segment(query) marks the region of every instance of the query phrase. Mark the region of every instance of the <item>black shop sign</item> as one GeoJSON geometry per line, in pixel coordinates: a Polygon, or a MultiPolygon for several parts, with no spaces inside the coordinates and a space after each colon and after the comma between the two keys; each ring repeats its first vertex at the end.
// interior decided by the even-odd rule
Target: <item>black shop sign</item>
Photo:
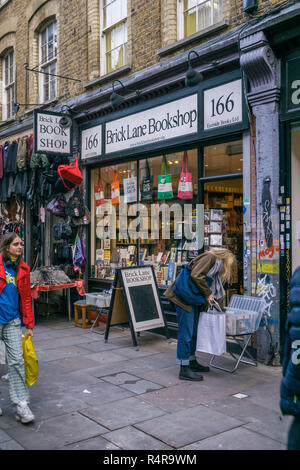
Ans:
{"type": "Polygon", "coordinates": [[[60,128],[59,121],[63,115],[62,113],[37,110],[35,110],[34,115],[34,152],[39,153],[52,154],[69,155],[73,152],[71,150],[72,134],[72,126],[69,128],[60,128]]]}

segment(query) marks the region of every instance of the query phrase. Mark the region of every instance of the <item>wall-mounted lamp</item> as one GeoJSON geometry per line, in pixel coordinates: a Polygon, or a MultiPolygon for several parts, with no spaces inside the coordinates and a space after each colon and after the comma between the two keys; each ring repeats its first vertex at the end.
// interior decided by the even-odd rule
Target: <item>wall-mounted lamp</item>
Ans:
{"type": "Polygon", "coordinates": [[[185,77],[185,85],[190,87],[193,86],[197,85],[199,83],[203,80],[203,75],[199,72],[192,68],[190,56],[193,52],[201,61],[201,58],[197,52],[193,50],[189,52],[188,57],[188,70],[185,77]]]}
{"type": "Polygon", "coordinates": [[[37,104],[29,103],[25,104],[15,103],[14,102],[12,110],[13,114],[17,114],[19,110],[20,106],[42,106],[42,104],[37,104]]]}
{"type": "Polygon", "coordinates": [[[74,112],[71,107],[67,105],[63,105],[61,109],[61,113],[65,114],[60,118],[59,122],[59,126],[62,128],[69,128],[72,126],[73,116],[74,112]]]}
{"type": "Polygon", "coordinates": [[[112,84],[113,92],[110,97],[110,100],[111,104],[114,108],[117,107],[122,104],[125,100],[125,98],[114,91],[114,85],[116,82],[120,83],[123,88],[127,91],[132,91],[136,93],[138,97],[142,93],[138,90],[134,90],[124,86],[122,82],[119,80],[114,80],[112,84]]]}

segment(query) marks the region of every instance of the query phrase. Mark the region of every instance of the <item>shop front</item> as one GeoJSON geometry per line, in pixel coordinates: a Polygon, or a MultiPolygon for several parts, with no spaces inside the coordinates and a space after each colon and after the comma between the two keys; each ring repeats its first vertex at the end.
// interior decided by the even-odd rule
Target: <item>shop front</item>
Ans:
{"type": "MultiPolygon", "coordinates": [[[[81,152],[81,162],[86,168],[87,184],[91,213],[89,240],[89,258],[88,291],[92,292],[110,288],[117,268],[129,266],[152,265],[161,294],[174,279],[182,264],[203,251],[225,247],[236,254],[238,265],[231,285],[227,287],[227,302],[233,293],[239,294],[248,293],[248,279],[243,263],[243,253],[247,243],[243,229],[245,209],[244,201],[249,200],[248,175],[244,173],[244,168],[248,169],[249,147],[248,123],[246,116],[241,75],[238,71],[206,81],[196,88],[181,90],[160,98],[85,124],[80,126],[81,152]]],[[[176,316],[173,306],[162,296],[170,334],[176,337],[177,327],[176,316]]]]}
{"type": "MultiPolygon", "coordinates": [[[[282,310],[286,317],[289,311],[289,281],[291,276],[295,270],[300,264],[300,216],[299,199],[300,195],[299,190],[300,166],[300,49],[294,49],[286,56],[282,62],[282,85],[283,93],[281,107],[281,180],[280,184],[281,196],[280,204],[281,231],[280,235],[281,243],[281,268],[282,290],[281,294],[282,300],[282,310]]],[[[282,329],[282,337],[285,338],[284,331],[285,322],[283,322],[282,329]]]]}

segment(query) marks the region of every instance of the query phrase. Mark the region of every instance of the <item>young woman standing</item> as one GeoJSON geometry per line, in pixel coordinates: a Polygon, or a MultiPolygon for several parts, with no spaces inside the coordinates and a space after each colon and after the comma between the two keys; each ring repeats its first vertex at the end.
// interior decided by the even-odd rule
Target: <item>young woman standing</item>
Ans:
{"type": "Polygon", "coordinates": [[[9,390],[11,402],[16,406],[16,419],[24,423],[28,423],[34,420],[34,416],[28,405],[29,401],[29,392],[25,380],[24,362],[22,348],[22,341],[21,318],[26,328],[25,337],[33,336],[34,320],[32,309],[30,287],[30,267],[23,261],[22,256],[23,247],[21,238],[15,233],[8,233],[1,238],[0,245],[0,337],[5,343],[7,359],[9,380],[9,390]]]}

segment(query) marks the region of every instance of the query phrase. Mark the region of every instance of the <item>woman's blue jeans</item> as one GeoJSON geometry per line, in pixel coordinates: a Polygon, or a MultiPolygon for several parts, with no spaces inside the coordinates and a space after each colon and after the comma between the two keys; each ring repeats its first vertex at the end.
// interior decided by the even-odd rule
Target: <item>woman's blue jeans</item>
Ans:
{"type": "Polygon", "coordinates": [[[177,347],[177,353],[176,364],[185,365],[189,365],[190,360],[195,360],[195,355],[197,339],[197,334],[199,315],[199,311],[198,307],[194,307],[191,313],[182,308],[176,305],[176,310],[178,326],[177,347]]]}

